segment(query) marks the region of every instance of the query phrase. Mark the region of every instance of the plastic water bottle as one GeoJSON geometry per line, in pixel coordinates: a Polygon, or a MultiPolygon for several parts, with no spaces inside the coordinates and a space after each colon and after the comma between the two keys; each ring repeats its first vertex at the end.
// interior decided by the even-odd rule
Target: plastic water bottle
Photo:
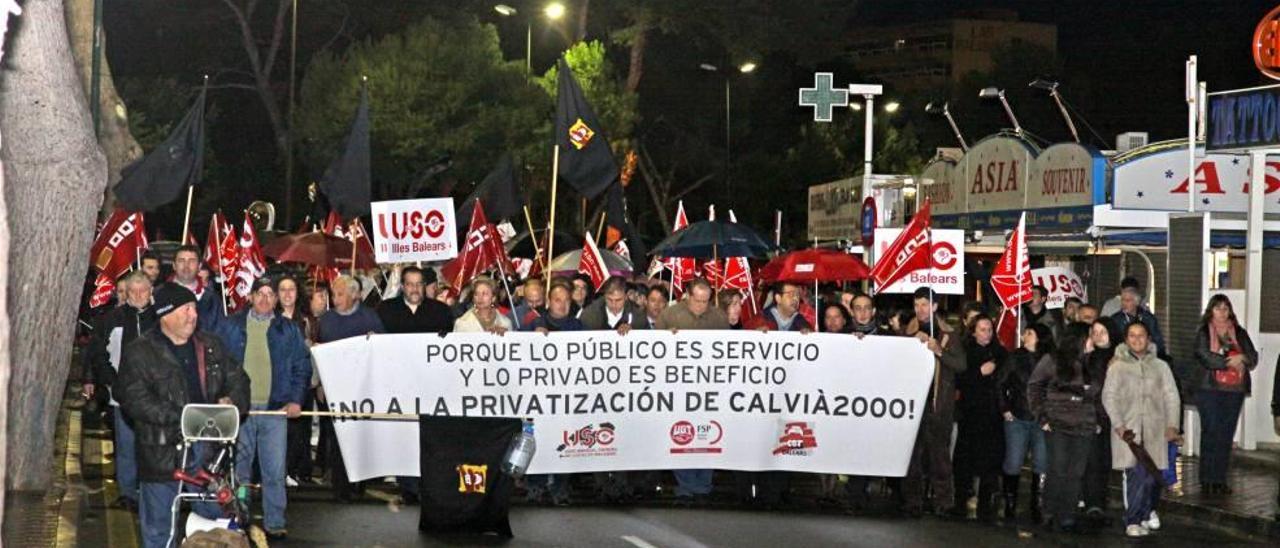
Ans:
{"type": "Polygon", "coordinates": [[[522,431],[514,436],[509,445],[501,466],[504,473],[516,478],[522,477],[526,472],[536,452],[536,445],[533,422],[525,420],[522,431]]]}

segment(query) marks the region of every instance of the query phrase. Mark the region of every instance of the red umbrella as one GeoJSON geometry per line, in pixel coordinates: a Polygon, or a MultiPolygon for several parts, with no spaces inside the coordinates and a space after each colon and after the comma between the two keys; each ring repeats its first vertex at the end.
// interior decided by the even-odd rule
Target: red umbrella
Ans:
{"type": "MultiPolygon", "coordinates": [[[[294,262],[329,268],[351,268],[353,243],[346,239],[316,231],[303,234],[290,234],[277,237],[263,247],[263,254],[280,262],[294,262]]],[[[361,269],[377,268],[375,260],[367,251],[356,255],[356,268],[361,269]]]]}
{"type": "Polygon", "coordinates": [[[808,249],[793,252],[777,257],[764,266],[759,276],[763,281],[814,282],[832,282],[861,280],[869,277],[870,269],[859,259],[849,254],[839,251],[827,249],[808,249]]]}

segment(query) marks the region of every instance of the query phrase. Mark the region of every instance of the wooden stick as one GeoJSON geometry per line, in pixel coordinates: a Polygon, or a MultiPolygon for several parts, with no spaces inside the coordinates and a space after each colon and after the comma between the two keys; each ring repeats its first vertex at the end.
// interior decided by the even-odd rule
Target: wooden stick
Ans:
{"type": "Polygon", "coordinates": [[[546,275],[546,287],[550,287],[552,276],[550,265],[553,258],[552,254],[554,249],[554,237],[556,205],[558,178],[559,150],[558,143],[553,150],[553,162],[550,212],[548,224],[548,242],[545,271],[546,275]]]}
{"type": "Polygon", "coordinates": [[[221,232],[221,227],[217,220],[217,212],[210,218],[215,227],[215,236],[217,241],[215,243],[218,255],[217,260],[217,266],[219,271],[216,274],[219,282],[221,293],[221,301],[224,317],[228,315],[228,309],[227,300],[229,296],[226,289],[226,281],[222,269],[222,241],[224,236],[221,232]]]}
{"type": "MultiPolygon", "coordinates": [[[[322,417],[337,417],[357,419],[376,419],[399,420],[418,420],[419,416],[415,414],[401,413],[352,413],[328,411],[304,411],[300,413],[301,416],[322,417]]],[[[286,412],[282,410],[256,410],[248,412],[250,416],[286,416],[286,412]]]]}
{"type": "Polygon", "coordinates": [[[530,235],[535,251],[535,256],[539,262],[541,268],[545,271],[547,262],[543,256],[539,245],[536,238],[536,232],[532,223],[529,208],[526,204],[523,209],[530,235]]]}
{"type": "Polygon", "coordinates": [[[350,273],[353,278],[355,277],[356,262],[357,254],[357,240],[359,238],[354,229],[355,223],[358,222],[358,218],[350,222],[348,229],[349,236],[353,247],[351,259],[351,264],[350,273]]]}
{"type": "Polygon", "coordinates": [[[182,241],[180,245],[186,245],[189,232],[189,224],[192,207],[194,190],[194,185],[188,187],[188,193],[184,217],[182,241]]]}
{"type": "MultiPolygon", "coordinates": [[[[601,215],[597,230],[595,234],[597,242],[597,246],[599,246],[600,239],[605,229],[605,224],[607,213],[607,211],[601,211],[601,215]]],[[[605,265],[601,265],[602,267],[605,265]]]]}

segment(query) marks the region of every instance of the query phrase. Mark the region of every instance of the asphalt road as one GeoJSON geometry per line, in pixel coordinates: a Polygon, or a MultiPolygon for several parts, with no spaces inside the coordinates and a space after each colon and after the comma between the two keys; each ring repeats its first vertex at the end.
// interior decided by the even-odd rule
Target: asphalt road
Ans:
{"type": "Polygon", "coordinates": [[[511,510],[511,523],[516,538],[505,542],[495,537],[429,537],[417,532],[418,507],[392,503],[389,496],[349,505],[335,504],[324,490],[292,491],[288,515],[290,535],[289,545],[374,547],[445,546],[682,548],[759,546],[763,547],[892,546],[1090,546],[1216,546],[1264,543],[1168,518],[1164,531],[1136,543],[1124,537],[1118,525],[1090,535],[1061,535],[928,517],[921,519],[881,517],[852,517],[835,512],[795,511],[751,511],[728,508],[678,508],[660,504],[625,507],[587,505],[553,508],[518,505],[511,510]]]}

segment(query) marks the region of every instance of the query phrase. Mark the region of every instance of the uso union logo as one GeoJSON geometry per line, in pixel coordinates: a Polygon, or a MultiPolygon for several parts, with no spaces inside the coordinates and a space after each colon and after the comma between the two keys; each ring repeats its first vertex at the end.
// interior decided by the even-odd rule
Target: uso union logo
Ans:
{"type": "Polygon", "coordinates": [[[956,264],[957,258],[957,253],[955,248],[950,242],[935,242],[932,246],[931,251],[933,263],[935,269],[944,270],[950,269],[956,264]]]}
{"type": "Polygon", "coordinates": [[[618,451],[612,446],[616,439],[616,429],[612,423],[602,422],[597,425],[589,424],[575,430],[562,431],[562,443],[557,446],[556,450],[561,458],[596,456],[613,456],[618,451]]]}
{"type": "Polygon", "coordinates": [[[712,420],[705,423],[696,424],[686,420],[680,420],[672,425],[669,432],[670,439],[673,445],[670,449],[670,454],[718,454],[722,452],[720,445],[724,435],[724,429],[718,421],[712,420]]]}

